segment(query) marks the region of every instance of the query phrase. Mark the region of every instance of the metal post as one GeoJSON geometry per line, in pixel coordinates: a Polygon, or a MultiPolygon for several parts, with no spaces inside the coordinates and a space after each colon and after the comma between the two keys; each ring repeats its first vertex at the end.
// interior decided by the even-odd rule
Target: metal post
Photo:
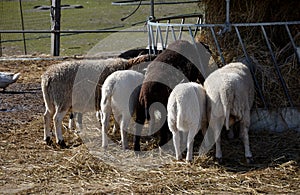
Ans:
{"type": "MultiPolygon", "coordinates": [[[[198,25],[197,27],[196,25],[193,37],[195,38],[199,29],[198,25]]],[[[201,22],[202,24],[202,19],[203,18],[199,17],[198,16],[196,24],[199,25],[201,22]]],[[[201,26],[200,29],[200,33],[202,29],[202,28],[201,26]]]]}
{"type": "Polygon", "coordinates": [[[230,0],[226,0],[226,24],[229,25],[230,23],[230,19],[229,15],[230,11],[230,0]]]}
{"type": "Polygon", "coordinates": [[[221,33],[222,34],[227,33],[225,32],[231,31],[230,18],[230,0],[226,0],[226,17],[225,26],[221,33]]]}
{"type": "Polygon", "coordinates": [[[242,47],[242,49],[246,58],[247,63],[249,64],[249,68],[251,72],[253,80],[254,80],[254,83],[258,92],[259,96],[262,101],[264,105],[265,110],[269,106],[265,100],[262,90],[255,76],[255,71],[253,67],[252,60],[251,60],[249,55],[247,51],[241,36],[237,26],[235,26],[235,29],[240,43],[242,47]]]}
{"type": "Polygon", "coordinates": [[[221,59],[223,65],[227,64],[226,63],[222,53],[222,51],[219,44],[217,39],[216,36],[213,26],[211,26],[210,29],[216,45],[217,49],[221,59]]]}
{"type": "MultiPolygon", "coordinates": [[[[165,41],[164,50],[166,48],[168,43],[169,29],[171,27],[167,26],[166,29],[165,41]]],[[[167,23],[169,24],[170,22],[170,18],[167,23]]]]}
{"type": "MultiPolygon", "coordinates": [[[[181,26],[179,30],[178,40],[179,39],[180,40],[182,36],[183,26],[181,26]]],[[[181,23],[182,24],[186,23],[185,22],[185,18],[182,18],[181,23]]]]}
{"type": "Polygon", "coordinates": [[[154,0],[150,0],[150,8],[151,6],[150,11],[150,15],[149,20],[151,21],[155,21],[154,10],[154,0]]]}
{"type": "Polygon", "coordinates": [[[2,55],[2,45],[1,32],[0,35],[0,58],[2,55]]]}
{"type": "Polygon", "coordinates": [[[300,55],[297,51],[297,47],[291,33],[287,24],[285,24],[285,27],[289,37],[294,50],[296,57],[297,55],[298,64],[300,64],[300,55]]]}
{"type": "MultiPolygon", "coordinates": [[[[0,34],[0,57],[2,57],[2,42],[1,31],[0,34]]],[[[3,2],[2,0],[1,9],[1,13],[3,13],[3,2]]],[[[1,16],[2,18],[2,14],[0,14],[1,16]]]]}
{"type": "Polygon", "coordinates": [[[264,27],[265,26],[261,25],[261,29],[263,33],[264,37],[266,41],[267,46],[270,52],[272,60],[274,64],[275,70],[279,78],[281,84],[283,88],[285,94],[291,106],[291,107],[295,107],[294,106],[293,102],[289,94],[288,87],[287,89],[286,83],[284,79],[281,74],[277,61],[271,46],[271,43],[270,43],[264,27]]]}
{"type": "Polygon", "coordinates": [[[61,8],[61,0],[51,0],[52,3],[51,8],[51,32],[52,30],[51,39],[51,55],[55,56],[59,56],[60,48],[60,26],[61,8]]]}
{"type": "MultiPolygon", "coordinates": [[[[21,0],[19,0],[20,13],[21,17],[21,21],[22,31],[24,31],[24,20],[23,16],[22,5],[21,0]]],[[[26,56],[27,54],[26,41],[25,37],[25,33],[23,32],[22,34],[23,38],[24,52],[26,56]]]]}

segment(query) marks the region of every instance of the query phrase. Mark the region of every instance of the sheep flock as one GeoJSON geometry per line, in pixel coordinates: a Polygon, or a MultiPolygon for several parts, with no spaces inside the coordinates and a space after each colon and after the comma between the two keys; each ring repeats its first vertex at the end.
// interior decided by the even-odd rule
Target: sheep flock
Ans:
{"type": "Polygon", "coordinates": [[[68,147],[62,135],[62,121],[68,111],[76,121],[76,128],[82,131],[82,114],[86,112],[94,112],[101,125],[102,147],[107,149],[108,145],[107,140],[111,114],[115,124],[114,129],[120,129],[122,147],[123,151],[129,149],[127,137],[127,132],[133,132],[134,136],[133,147],[134,151],[140,151],[140,140],[143,135],[142,131],[145,121],[149,122],[147,137],[157,132],[160,138],[158,146],[162,151],[164,146],[169,140],[173,140],[176,159],[181,160],[184,150],[187,148],[186,161],[192,161],[194,140],[198,132],[202,133],[203,140],[199,150],[199,154],[209,150],[214,144],[216,148],[215,156],[218,162],[222,162],[221,139],[220,133],[224,125],[227,131],[232,124],[239,122],[240,126],[239,134],[244,144],[245,156],[249,164],[253,162],[248,133],[250,124],[250,111],[254,101],[254,86],[251,73],[246,65],[240,62],[230,63],[220,68],[215,68],[215,64],[209,63],[210,54],[202,43],[191,43],[187,41],[177,40],[170,44],[166,49],[156,56],[150,55],[143,55],[129,59],[117,58],[63,62],[50,67],[41,77],[41,85],[46,109],[44,115],[44,140],[48,145],[52,144],[51,121],[53,119],[53,126],[56,143],[62,148],[68,147]],[[142,64],[146,67],[145,73],[137,67],[142,64]],[[129,130],[129,122],[135,123],[134,128],[129,130]]]}

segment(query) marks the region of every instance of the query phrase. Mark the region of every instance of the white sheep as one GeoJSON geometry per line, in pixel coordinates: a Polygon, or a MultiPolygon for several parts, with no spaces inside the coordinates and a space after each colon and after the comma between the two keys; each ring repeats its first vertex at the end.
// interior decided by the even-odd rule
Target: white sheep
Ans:
{"type": "Polygon", "coordinates": [[[107,138],[107,132],[109,125],[109,120],[112,112],[116,123],[119,124],[121,135],[121,141],[123,150],[128,149],[127,130],[130,120],[135,108],[138,101],[138,97],[140,90],[141,85],[144,79],[144,74],[131,70],[123,70],[121,71],[117,71],[108,76],[103,84],[102,88],[101,111],[102,133],[102,147],[107,147],[108,143],[107,138]]]}
{"type": "Polygon", "coordinates": [[[204,86],[207,96],[207,116],[209,121],[209,125],[205,140],[211,140],[216,141],[216,157],[219,162],[222,162],[221,140],[220,133],[224,124],[227,130],[229,130],[229,126],[235,122],[240,121],[240,136],[244,144],[245,152],[245,156],[248,162],[253,162],[252,155],[250,150],[248,132],[250,124],[250,112],[254,99],[254,85],[250,70],[247,66],[239,62],[235,63],[231,63],[215,71],[208,76],[204,82],[204,86]],[[210,136],[210,130],[213,135],[210,136]]]}
{"type": "Polygon", "coordinates": [[[173,135],[173,143],[175,148],[176,158],[178,161],[182,158],[181,154],[180,145],[180,136],[179,132],[187,133],[187,140],[186,144],[187,150],[186,161],[191,161],[193,153],[193,144],[195,136],[201,128],[205,131],[206,125],[206,100],[205,91],[201,84],[199,84],[192,82],[187,83],[183,83],[179,84],[174,88],[169,97],[167,107],[167,111],[168,115],[167,119],[169,128],[173,135]]]}
{"type": "MultiPolygon", "coordinates": [[[[44,114],[44,139],[47,144],[51,144],[51,133],[50,128],[51,118],[53,118],[56,141],[62,148],[67,147],[63,139],[61,128],[63,118],[70,109],[74,112],[81,113],[100,110],[101,90],[101,86],[106,78],[114,71],[128,69],[135,65],[152,60],[154,56],[148,55],[144,55],[128,60],[119,58],[115,58],[96,60],[70,61],[54,65],[48,68],[48,69],[41,77],[41,84],[46,110],[44,114]]],[[[97,114],[99,120],[99,113],[98,115],[97,114]]]]}

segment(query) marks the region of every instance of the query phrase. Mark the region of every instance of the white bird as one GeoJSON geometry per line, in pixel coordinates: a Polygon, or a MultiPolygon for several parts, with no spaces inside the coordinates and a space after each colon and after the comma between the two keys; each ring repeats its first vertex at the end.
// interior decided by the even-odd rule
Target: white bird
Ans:
{"type": "Polygon", "coordinates": [[[20,75],[20,73],[16,73],[15,75],[15,73],[5,72],[0,72],[0,88],[4,88],[2,89],[5,90],[7,86],[13,83],[16,82],[20,75]]]}

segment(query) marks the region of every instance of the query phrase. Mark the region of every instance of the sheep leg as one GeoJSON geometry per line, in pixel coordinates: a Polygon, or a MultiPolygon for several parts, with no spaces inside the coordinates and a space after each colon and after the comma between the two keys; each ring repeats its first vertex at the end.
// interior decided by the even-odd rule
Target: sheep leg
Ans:
{"type": "Polygon", "coordinates": [[[240,136],[244,144],[245,156],[248,164],[249,163],[253,163],[252,153],[251,152],[249,142],[249,134],[248,136],[249,125],[246,125],[248,124],[242,121],[240,125],[241,125],[240,128],[240,136]]]}
{"type": "Polygon", "coordinates": [[[75,123],[76,121],[77,132],[76,130],[77,133],[82,131],[83,127],[82,123],[83,125],[82,120],[83,114],[81,113],[76,113],[76,119],[75,123]]]}
{"type": "Polygon", "coordinates": [[[44,139],[47,145],[51,145],[52,144],[51,137],[51,130],[50,132],[51,128],[50,126],[51,122],[51,118],[52,118],[51,114],[47,109],[44,114],[44,139]]]}
{"type": "Polygon", "coordinates": [[[73,124],[75,121],[76,127],[75,125],[75,129],[78,129],[75,132],[77,133],[82,131],[82,113],[78,112],[71,112],[70,115],[69,120],[69,124],[68,126],[70,130],[72,130],[74,126],[73,124]]]}
{"type": "Polygon", "coordinates": [[[168,119],[168,123],[170,130],[172,133],[173,139],[173,143],[175,151],[176,160],[180,160],[182,157],[182,153],[180,149],[181,147],[180,137],[181,131],[178,131],[176,124],[176,119],[173,118],[169,116],[168,119]]]}
{"type": "Polygon", "coordinates": [[[148,135],[150,136],[156,132],[155,129],[156,131],[156,127],[155,123],[156,121],[155,120],[155,116],[151,117],[153,116],[150,116],[149,124],[149,128],[148,135]]]}
{"type": "Polygon", "coordinates": [[[96,111],[96,116],[97,120],[101,123],[101,117],[102,113],[101,110],[97,110],[99,111],[96,111]]]}
{"type": "Polygon", "coordinates": [[[103,148],[107,148],[108,144],[108,140],[107,133],[109,126],[109,121],[111,113],[111,110],[109,109],[103,109],[101,118],[102,128],[102,146],[103,148]]]}
{"type": "Polygon", "coordinates": [[[115,133],[116,133],[119,128],[120,130],[120,128],[119,124],[115,121],[112,132],[113,135],[115,135],[115,133]]]}
{"type": "Polygon", "coordinates": [[[149,136],[154,134],[160,129],[163,124],[162,123],[161,115],[162,115],[160,110],[156,110],[152,109],[153,110],[149,111],[150,118],[149,123],[149,130],[148,134],[149,136]]]}
{"type": "Polygon", "coordinates": [[[134,145],[134,150],[136,151],[140,151],[140,138],[143,126],[145,122],[146,118],[145,114],[145,110],[142,106],[138,104],[137,106],[136,113],[136,119],[135,128],[134,145]]]}
{"type": "Polygon", "coordinates": [[[69,130],[72,130],[74,126],[73,124],[74,122],[74,117],[75,113],[71,112],[69,118],[69,125],[68,123],[69,130]]]}
{"type": "Polygon", "coordinates": [[[233,129],[229,129],[228,136],[227,134],[228,138],[229,139],[233,139],[234,138],[234,134],[233,129]]]}
{"type": "Polygon", "coordinates": [[[175,150],[176,160],[180,160],[182,157],[182,155],[180,149],[180,135],[179,131],[175,130],[172,130],[173,138],[173,142],[175,150]]]}
{"type": "Polygon", "coordinates": [[[160,148],[165,145],[168,141],[169,133],[167,122],[165,121],[161,129],[160,130],[160,137],[159,146],[160,148]]]}
{"type": "Polygon", "coordinates": [[[193,148],[194,138],[197,132],[197,130],[192,130],[194,131],[189,131],[187,138],[187,151],[186,160],[187,162],[191,162],[193,157],[193,148]]]}
{"type": "Polygon", "coordinates": [[[188,141],[187,143],[188,136],[188,132],[180,131],[182,140],[181,147],[182,152],[183,152],[187,149],[187,145],[188,141]]]}
{"type": "Polygon", "coordinates": [[[58,112],[60,111],[57,108],[53,118],[55,131],[56,142],[60,145],[61,148],[66,148],[66,145],[63,138],[62,133],[62,121],[64,116],[66,115],[67,111],[58,112]]]}
{"type": "Polygon", "coordinates": [[[140,151],[140,139],[141,135],[140,137],[142,130],[142,125],[138,124],[136,124],[136,129],[134,139],[134,150],[136,151],[140,151]]]}
{"type": "MultiPolygon", "coordinates": [[[[221,142],[221,132],[222,128],[225,118],[226,117],[213,118],[212,116],[210,122],[209,126],[208,131],[213,131],[213,135],[216,147],[216,152],[215,156],[218,162],[221,163],[222,163],[222,159],[221,142]]],[[[213,139],[211,138],[213,137],[209,138],[207,139],[213,139]]]]}
{"type": "Polygon", "coordinates": [[[216,156],[215,154],[216,160],[219,162],[217,163],[222,163],[223,162],[222,158],[221,143],[221,136],[219,136],[216,141],[216,156]]]}
{"type": "Polygon", "coordinates": [[[120,125],[114,117],[114,123],[112,133],[114,136],[117,131],[118,130],[120,130],[120,125]]]}
{"type": "Polygon", "coordinates": [[[128,149],[128,145],[127,132],[128,122],[126,122],[131,120],[129,119],[125,119],[123,118],[120,124],[121,139],[122,145],[123,150],[124,150],[128,149]]]}

